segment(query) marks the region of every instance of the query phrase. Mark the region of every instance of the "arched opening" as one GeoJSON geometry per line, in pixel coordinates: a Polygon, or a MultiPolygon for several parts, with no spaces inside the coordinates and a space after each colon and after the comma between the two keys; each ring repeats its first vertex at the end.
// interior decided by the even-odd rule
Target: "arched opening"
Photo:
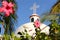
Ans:
{"type": "Polygon", "coordinates": [[[34,22],[34,18],[31,18],[31,22],[34,22]]]}
{"type": "Polygon", "coordinates": [[[19,32],[16,34],[23,35],[21,34],[23,33],[19,32]]]}

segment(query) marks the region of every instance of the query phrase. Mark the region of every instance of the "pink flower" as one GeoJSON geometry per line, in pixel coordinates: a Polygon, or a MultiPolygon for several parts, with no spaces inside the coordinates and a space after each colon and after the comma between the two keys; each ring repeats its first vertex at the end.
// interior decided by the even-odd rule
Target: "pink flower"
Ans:
{"type": "Polygon", "coordinates": [[[8,5],[10,7],[14,7],[14,5],[11,1],[8,5]]]}
{"type": "Polygon", "coordinates": [[[0,12],[3,12],[2,7],[0,7],[0,12]]]}
{"type": "Polygon", "coordinates": [[[7,1],[4,1],[3,0],[2,5],[0,12],[2,12],[6,14],[4,15],[8,17],[8,15],[9,17],[11,13],[14,13],[14,8],[13,10],[14,4],[12,2],[8,3],[7,1]]]}
{"type": "Polygon", "coordinates": [[[6,7],[8,4],[8,2],[7,1],[3,1],[2,4],[2,6],[6,7]]]}
{"type": "Polygon", "coordinates": [[[34,23],[34,25],[37,29],[38,28],[40,27],[40,23],[37,19],[34,23]]]}

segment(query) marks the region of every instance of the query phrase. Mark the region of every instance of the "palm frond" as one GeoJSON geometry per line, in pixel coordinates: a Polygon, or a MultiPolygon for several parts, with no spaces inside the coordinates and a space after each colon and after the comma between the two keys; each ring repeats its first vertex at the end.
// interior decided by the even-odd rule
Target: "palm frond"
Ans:
{"type": "Polygon", "coordinates": [[[50,14],[60,14],[60,1],[58,0],[57,3],[54,4],[50,12],[50,14]]]}
{"type": "Polygon", "coordinates": [[[41,18],[41,22],[44,22],[45,20],[49,21],[50,20],[55,20],[59,19],[59,16],[50,14],[46,14],[41,18]]]}

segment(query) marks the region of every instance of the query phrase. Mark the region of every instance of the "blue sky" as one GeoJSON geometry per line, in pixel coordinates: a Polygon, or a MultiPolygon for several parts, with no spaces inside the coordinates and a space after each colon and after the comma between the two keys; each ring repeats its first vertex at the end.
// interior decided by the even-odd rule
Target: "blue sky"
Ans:
{"type": "Polygon", "coordinates": [[[18,18],[17,17],[18,21],[18,24],[15,26],[18,27],[25,23],[30,22],[29,16],[31,16],[33,12],[33,11],[29,9],[33,6],[34,2],[35,3],[40,6],[37,10],[37,14],[41,17],[43,13],[50,11],[52,7],[57,1],[58,0],[16,0],[18,8],[17,12],[18,18]]]}
{"type": "MultiPolygon", "coordinates": [[[[17,23],[15,25],[15,29],[16,29],[23,24],[28,23],[26,22],[30,22],[30,20],[29,16],[31,16],[33,12],[33,11],[29,9],[33,6],[34,2],[35,3],[40,6],[37,10],[37,14],[41,17],[43,13],[50,11],[52,7],[57,1],[58,0],[16,0],[17,5],[18,9],[17,9],[16,13],[18,17],[17,19],[17,23]]],[[[3,30],[2,28],[2,32],[3,34],[3,30]]]]}

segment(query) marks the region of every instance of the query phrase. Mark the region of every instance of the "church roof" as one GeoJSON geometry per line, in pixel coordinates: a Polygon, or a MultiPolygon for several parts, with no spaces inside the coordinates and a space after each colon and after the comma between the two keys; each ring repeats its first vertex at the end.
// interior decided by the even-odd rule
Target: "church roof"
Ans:
{"type": "Polygon", "coordinates": [[[34,13],[30,16],[30,18],[34,16],[40,17],[37,15],[39,14],[34,13]]]}
{"type": "Polygon", "coordinates": [[[35,13],[33,14],[31,15],[39,15],[35,13]]]}

